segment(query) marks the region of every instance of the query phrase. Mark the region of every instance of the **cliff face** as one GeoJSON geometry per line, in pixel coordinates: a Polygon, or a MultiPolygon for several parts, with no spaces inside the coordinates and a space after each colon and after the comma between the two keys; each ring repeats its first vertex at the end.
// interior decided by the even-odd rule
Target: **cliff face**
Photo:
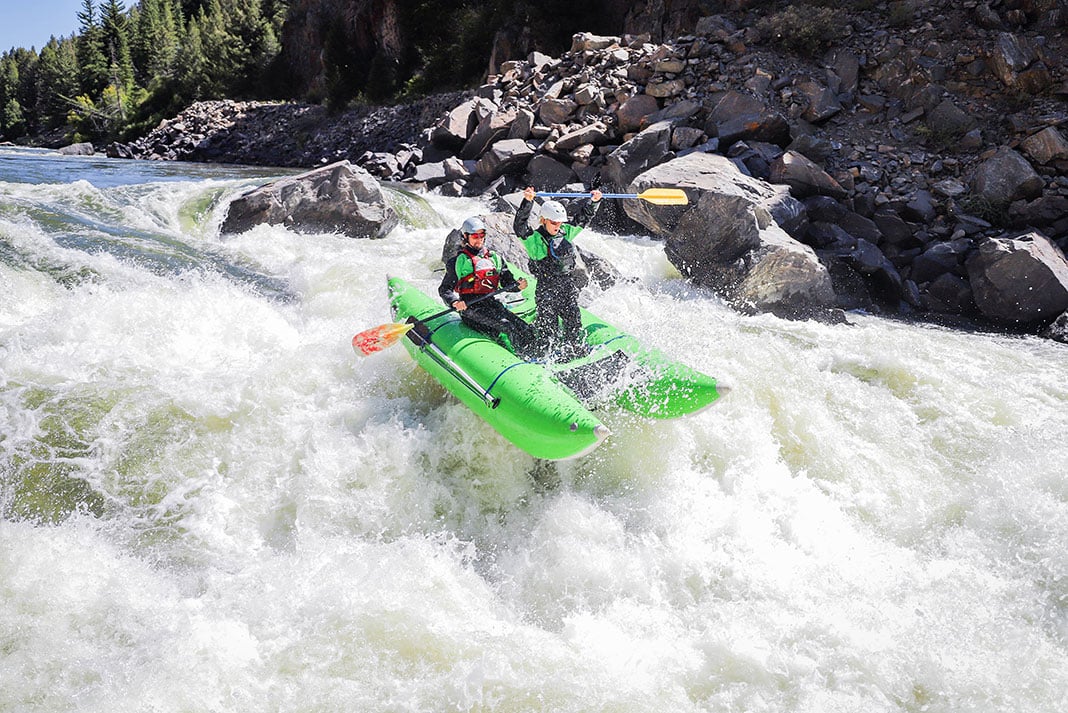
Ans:
{"type": "MultiPolygon", "coordinates": [[[[459,39],[450,36],[445,16],[441,18],[438,37],[421,36],[411,26],[410,17],[416,10],[411,0],[299,0],[291,6],[281,37],[282,53],[279,65],[286,68],[292,96],[316,101],[333,98],[347,99],[358,93],[374,95],[379,88],[384,99],[409,77],[420,50],[459,39]]],[[[557,53],[566,48],[573,33],[580,31],[649,33],[655,42],[686,32],[712,3],[695,0],[658,0],[635,4],[622,0],[594,0],[577,5],[567,0],[545,0],[536,7],[514,7],[508,2],[498,2],[495,16],[502,20],[495,33],[492,45],[483,49],[489,74],[504,61],[522,58],[534,50],[557,53]],[[560,45],[554,48],[547,45],[554,40],[560,45]]]]}
{"type": "Polygon", "coordinates": [[[371,81],[371,73],[384,67],[398,67],[410,46],[400,23],[398,3],[393,0],[300,0],[292,6],[283,29],[281,63],[289,72],[294,95],[318,99],[326,98],[334,85],[365,86],[371,81]]]}
{"type": "Polygon", "coordinates": [[[699,19],[704,16],[721,12],[749,4],[743,0],[729,0],[725,2],[710,2],[706,0],[649,0],[643,3],[626,3],[627,9],[620,32],[637,35],[648,33],[652,42],[661,42],[692,32],[699,19]]]}

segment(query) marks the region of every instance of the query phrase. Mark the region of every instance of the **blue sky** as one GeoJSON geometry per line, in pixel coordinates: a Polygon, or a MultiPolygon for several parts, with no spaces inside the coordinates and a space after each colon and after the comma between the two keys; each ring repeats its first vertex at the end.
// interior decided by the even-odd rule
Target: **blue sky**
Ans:
{"type": "MultiPolygon", "coordinates": [[[[2,3],[4,7],[0,11],[0,55],[13,47],[36,48],[38,52],[48,41],[51,35],[58,37],[69,36],[79,28],[78,15],[84,0],[15,0],[2,3]]],[[[132,3],[126,1],[122,6],[127,7],[132,3]]],[[[99,0],[95,0],[94,6],[99,7],[99,0]]]]}

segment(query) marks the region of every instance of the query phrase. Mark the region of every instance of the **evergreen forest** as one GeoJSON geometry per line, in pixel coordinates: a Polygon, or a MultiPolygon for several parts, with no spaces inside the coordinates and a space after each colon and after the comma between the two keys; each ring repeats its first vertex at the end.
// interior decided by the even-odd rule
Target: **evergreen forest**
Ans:
{"type": "MultiPolygon", "coordinates": [[[[495,40],[501,32],[524,36],[523,46],[556,53],[569,48],[572,33],[580,29],[609,31],[611,22],[600,0],[579,6],[568,0],[544,0],[535,8],[517,0],[404,0],[393,5],[402,44],[388,52],[373,48],[375,27],[356,25],[345,14],[361,4],[286,0],[138,0],[127,8],[122,0],[82,0],[77,30],[71,37],[52,38],[40,49],[12,48],[0,54],[0,140],[56,146],[65,143],[127,141],[142,135],[196,101],[215,99],[299,100],[323,103],[335,111],[355,102],[384,104],[475,85],[484,75],[495,40]],[[286,57],[283,29],[294,13],[304,22],[316,17],[322,47],[301,47],[286,57]],[[323,76],[314,88],[297,73],[301,56],[319,66],[323,76]]],[[[297,31],[293,43],[307,43],[308,37],[297,31]]]]}
{"type": "Polygon", "coordinates": [[[83,0],[78,16],[79,29],[72,37],[52,38],[40,49],[13,48],[0,55],[0,138],[11,141],[30,136],[60,135],[70,142],[134,136],[197,100],[226,97],[276,97],[281,89],[271,84],[271,70],[280,50],[279,34],[288,6],[287,0],[141,0],[127,10],[121,0],[83,0]]]}

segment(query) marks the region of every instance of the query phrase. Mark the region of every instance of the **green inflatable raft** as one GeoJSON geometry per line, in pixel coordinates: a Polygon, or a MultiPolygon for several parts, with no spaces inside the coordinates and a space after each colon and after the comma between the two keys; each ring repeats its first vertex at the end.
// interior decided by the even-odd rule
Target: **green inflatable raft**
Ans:
{"type": "MultiPolygon", "coordinates": [[[[609,430],[592,411],[615,406],[648,418],[667,419],[694,413],[708,407],[727,390],[713,378],[673,360],[661,352],[643,347],[638,341],[583,309],[582,316],[590,354],[565,363],[523,361],[500,343],[464,325],[456,312],[442,312],[442,303],[399,277],[388,279],[389,300],[395,320],[415,323],[402,342],[413,359],[443,386],[513,444],[536,458],[551,460],[575,458],[593,450],[609,435],[609,430]]],[[[529,284],[521,294],[509,296],[508,307],[528,321],[534,320],[534,278],[526,276],[529,284]]]]}

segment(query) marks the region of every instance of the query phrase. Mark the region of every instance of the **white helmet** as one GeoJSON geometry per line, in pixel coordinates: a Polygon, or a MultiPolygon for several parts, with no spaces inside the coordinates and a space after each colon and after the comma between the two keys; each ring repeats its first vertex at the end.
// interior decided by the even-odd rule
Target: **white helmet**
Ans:
{"type": "Polygon", "coordinates": [[[487,230],[484,222],[479,216],[473,216],[466,219],[461,226],[461,232],[465,235],[469,235],[481,231],[485,232],[487,230]]]}
{"type": "Polygon", "coordinates": [[[544,219],[556,222],[565,222],[568,218],[567,213],[562,204],[554,200],[547,200],[541,206],[540,213],[540,217],[544,219]]]}

